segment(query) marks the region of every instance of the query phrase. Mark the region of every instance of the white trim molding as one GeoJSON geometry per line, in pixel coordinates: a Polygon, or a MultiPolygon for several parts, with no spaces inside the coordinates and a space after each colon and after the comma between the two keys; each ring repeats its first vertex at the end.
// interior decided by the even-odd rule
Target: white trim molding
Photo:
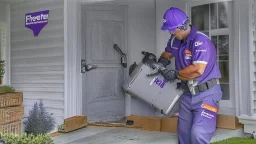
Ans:
{"type": "Polygon", "coordinates": [[[3,77],[3,83],[6,84],[6,78],[7,78],[9,73],[8,70],[8,58],[6,54],[7,46],[7,32],[8,34],[7,28],[7,24],[2,22],[0,22],[0,49],[1,47],[0,51],[1,55],[0,58],[1,56],[1,60],[5,60],[5,73],[3,77]]]}
{"type": "Polygon", "coordinates": [[[8,4],[6,5],[7,21],[7,36],[6,34],[7,40],[7,44],[6,48],[7,47],[5,55],[6,55],[6,59],[8,62],[6,69],[8,73],[6,77],[5,82],[7,85],[11,85],[11,46],[10,41],[11,25],[11,19],[10,8],[10,4],[8,4]]]}
{"type": "Polygon", "coordinates": [[[243,116],[239,116],[238,118],[240,123],[244,124],[244,132],[246,133],[250,133],[250,134],[254,132],[256,132],[256,116],[252,116],[244,115],[243,116]]]}
{"type": "Polygon", "coordinates": [[[250,29],[250,15],[249,17],[250,7],[251,7],[249,2],[243,2],[239,0],[234,0],[236,16],[239,18],[239,23],[237,29],[236,27],[237,31],[233,34],[238,36],[240,37],[235,37],[236,45],[238,44],[239,48],[236,54],[237,56],[235,60],[239,60],[234,62],[236,63],[235,68],[236,79],[238,76],[237,82],[239,86],[237,87],[238,89],[235,94],[237,99],[236,100],[237,116],[246,115],[252,115],[252,111],[250,110],[254,107],[252,107],[251,102],[253,95],[252,90],[253,92],[253,85],[252,81],[253,81],[252,75],[254,63],[252,58],[253,50],[251,46],[251,34],[249,34],[253,31],[250,29]]]}
{"type": "Polygon", "coordinates": [[[1,39],[0,37],[1,43],[1,59],[4,60],[5,60],[5,73],[3,79],[3,84],[6,85],[10,85],[11,83],[11,76],[10,71],[11,73],[10,60],[10,24],[11,26],[10,19],[10,4],[6,4],[6,21],[4,22],[0,22],[0,33],[1,39]]]}
{"type": "Polygon", "coordinates": [[[242,84],[239,88],[241,92],[240,91],[239,108],[239,112],[240,116],[238,116],[239,122],[243,124],[244,124],[244,132],[252,134],[254,132],[256,132],[256,116],[254,113],[254,84],[253,84],[255,80],[254,71],[254,60],[255,62],[254,56],[255,48],[253,44],[254,38],[253,32],[252,30],[254,26],[253,27],[254,15],[256,14],[253,14],[255,8],[253,9],[252,5],[255,7],[254,5],[254,1],[250,0],[246,3],[242,2],[243,1],[235,0],[237,1],[237,5],[239,11],[240,33],[240,37],[247,41],[240,41],[240,49],[239,53],[241,57],[240,64],[240,81],[244,82],[239,84],[242,84]],[[247,65],[245,70],[244,65],[247,65]],[[248,15],[245,18],[244,15],[248,15]],[[246,49],[243,48],[246,47],[246,49]]]}
{"type": "Polygon", "coordinates": [[[65,109],[64,116],[65,118],[77,115],[81,115],[82,113],[82,90],[81,85],[82,85],[80,69],[80,63],[81,57],[80,48],[78,42],[78,33],[77,35],[78,27],[77,17],[78,19],[77,10],[77,1],[75,0],[72,1],[68,0],[64,0],[64,50],[65,56],[64,54],[65,70],[65,79],[64,83],[65,87],[64,98],[65,96],[65,109]]]}
{"type": "MultiPolygon", "coordinates": [[[[192,7],[206,4],[208,5],[212,3],[225,2],[232,2],[232,8],[228,10],[228,18],[229,28],[218,28],[214,30],[213,29],[207,30],[209,33],[209,37],[213,36],[228,35],[229,37],[229,65],[229,82],[227,83],[220,83],[223,84],[228,84],[229,89],[228,92],[230,97],[229,100],[220,100],[219,105],[220,109],[219,113],[221,114],[236,115],[236,105],[235,100],[236,100],[235,85],[234,79],[238,79],[238,75],[232,70],[239,66],[237,66],[236,63],[239,59],[234,55],[236,55],[235,51],[240,47],[234,43],[238,42],[234,40],[238,37],[236,37],[235,33],[239,33],[237,31],[233,31],[240,25],[237,25],[239,18],[234,16],[233,12],[231,11],[235,11],[235,1],[231,0],[203,0],[205,1],[197,0],[187,0],[186,7],[186,11],[191,20],[192,19],[191,10],[192,7]]],[[[209,21],[210,23],[210,18],[209,21]]]]}

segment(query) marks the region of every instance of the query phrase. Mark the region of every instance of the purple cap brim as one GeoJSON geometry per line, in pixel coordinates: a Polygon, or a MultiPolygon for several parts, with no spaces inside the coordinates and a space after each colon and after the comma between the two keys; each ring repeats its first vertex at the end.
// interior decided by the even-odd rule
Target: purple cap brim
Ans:
{"type": "Polygon", "coordinates": [[[165,31],[166,30],[168,29],[168,26],[165,22],[161,28],[161,30],[165,31]]]}

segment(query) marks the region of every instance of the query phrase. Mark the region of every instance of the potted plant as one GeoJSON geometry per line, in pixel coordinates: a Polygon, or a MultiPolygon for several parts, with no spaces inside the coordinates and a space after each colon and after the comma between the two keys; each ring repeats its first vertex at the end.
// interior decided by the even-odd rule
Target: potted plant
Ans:
{"type": "Polygon", "coordinates": [[[2,78],[4,77],[5,71],[5,61],[4,60],[0,60],[0,84],[2,84],[2,78]]]}

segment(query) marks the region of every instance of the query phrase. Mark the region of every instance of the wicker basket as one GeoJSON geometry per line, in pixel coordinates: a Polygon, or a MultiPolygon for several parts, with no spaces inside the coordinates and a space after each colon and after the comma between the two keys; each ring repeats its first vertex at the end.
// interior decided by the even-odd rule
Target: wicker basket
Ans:
{"type": "Polygon", "coordinates": [[[16,107],[12,107],[0,108],[0,125],[2,124],[9,123],[14,121],[21,120],[23,117],[24,111],[24,107],[22,106],[18,106],[16,107]]]}
{"type": "Polygon", "coordinates": [[[12,92],[14,93],[10,93],[0,94],[0,108],[4,107],[17,106],[21,105],[23,102],[23,93],[19,92],[12,92]]]}
{"type": "Polygon", "coordinates": [[[17,134],[21,134],[22,130],[21,132],[21,121],[15,121],[17,122],[7,123],[9,124],[0,125],[0,133],[8,133],[17,134]]]}

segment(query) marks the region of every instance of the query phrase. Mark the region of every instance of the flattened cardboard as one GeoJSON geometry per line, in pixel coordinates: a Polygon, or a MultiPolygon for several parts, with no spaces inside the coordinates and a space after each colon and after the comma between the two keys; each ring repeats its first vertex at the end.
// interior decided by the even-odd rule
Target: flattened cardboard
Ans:
{"type": "Polygon", "coordinates": [[[238,129],[243,127],[243,124],[239,123],[239,121],[237,117],[235,116],[226,115],[218,114],[217,117],[217,128],[220,128],[233,130],[238,129]]]}
{"type": "Polygon", "coordinates": [[[88,123],[88,126],[94,126],[107,127],[125,127],[125,124],[119,123],[115,123],[101,122],[97,122],[93,123],[88,123]]]}
{"type": "Polygon", "coordinates": [[[87,120],[87,116],[83,115],[79,115],[81,116],[75,116],[67,118],[64,121],[64,125],[65,127],[63,131],[58,131],[61,132],[69,132],[82,128],[86,127],[88,125],[87,120]]]}
{"type": "Polygon", "coordinates": [[[167,132],[176,133],[177,131],[177,129],[178,117],[174,116],[176,117],[172,117],[168,118],[168,117],[161,118],[161,132],[167,132]]]}
{"type": "Polygon", "coordinates": [[[127,125],[127,127],[131,127],[140,128],[144,130],[155,131],[160,131],[161,129],[161,118],[156,117],[144,116],[137,116],[131,115],[126,117],[126,121],[131,121],[132,123],[131,125],[127,125]]]}

